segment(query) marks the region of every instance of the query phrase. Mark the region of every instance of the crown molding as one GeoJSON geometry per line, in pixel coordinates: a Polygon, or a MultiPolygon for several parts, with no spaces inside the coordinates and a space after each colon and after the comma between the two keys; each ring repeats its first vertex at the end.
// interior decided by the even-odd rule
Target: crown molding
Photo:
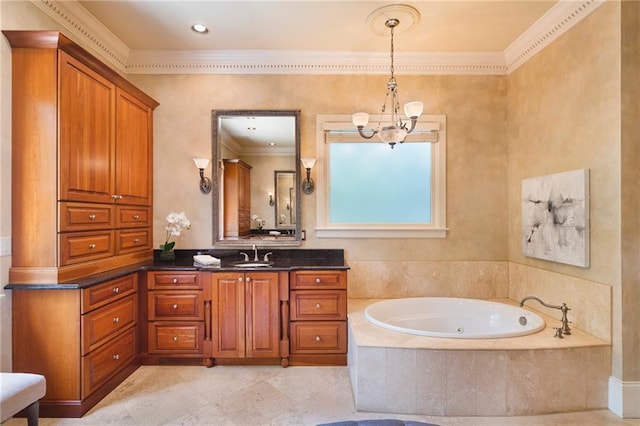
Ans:
{"type": "MultiPolygon", "coordinates": [[[[44,0],[30,0],[70,32],[69,36],[73,37],[120,72],[127,74],[356,74],[388,74],[388,53],[356,52],[253,50],[200,51],[131,50],[108,29],[76,1],[44,0]]],[[[512,72],[608,0],[561,0],[502,52],[397,53],[394,71],[398,74],[427,75],[505,75],[512,72]]]]}

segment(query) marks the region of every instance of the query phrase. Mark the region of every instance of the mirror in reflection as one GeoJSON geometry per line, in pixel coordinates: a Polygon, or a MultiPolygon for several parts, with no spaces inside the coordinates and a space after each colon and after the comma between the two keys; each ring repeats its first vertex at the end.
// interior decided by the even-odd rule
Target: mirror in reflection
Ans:
{"type": "Polygon", "coordinates": [[[300,245],[300,211],[298,203],[300,187],[297,183],[300,175],[299,136],[299,111],[261,110],[213,110],[212,145],[214,163],[219,167],[214,175],[213,220],[214,245],[250,245],[254,244],[273,245],[300,245]]]}

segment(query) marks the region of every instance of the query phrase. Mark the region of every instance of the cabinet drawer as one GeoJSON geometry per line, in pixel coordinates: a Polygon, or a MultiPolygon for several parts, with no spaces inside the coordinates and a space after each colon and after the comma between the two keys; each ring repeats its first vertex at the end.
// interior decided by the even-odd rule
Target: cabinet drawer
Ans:
{"type": "Polygon", "coordinates": [[[150,209],[144,207],[122,206],[118,206],[116,212],[117,221],[116,222],[116,228],[145,227],[151,226],[150,221],[150,209]]]}
{"type": "Polygon", "coordinates": [[[60,234],[60,265],[67,265],[112,256],[114,255],[114,245],[113,232],[107,231],[101,232],[91,232],[60,234]]]}
{"type": "Polygon", "coordinates": [[[198,272],[152,272],[148,274],[148,289],[202,289],[202,281],[198,272]]]}
{"type": "Polygon", "coordinates": [[[296,271],[291,273],[291,290],[298,289],[347,289],[347,278],[346,271],[296,271]]]}
{"type": "Polygon", "coordinates": [[[346,322],[342,321],[324,321],[320,322],[295,322],[291,324],[291,353],[303,354],[324,353],[346,353],[347,343],[346,322]]]}
{"type": "Polygon", "coordinates": [[[301,291],[291,291],[291,320],[346,320],[347,303],[346,290],[305,290],[301,291]]]}
{"type": "Polygon", "coordinates": [[[203,303],[200,292],[159,292],[155,291],[149,293],[148,305],[149,313],[149,320],[204,320],[203,303]]]}
{"type": "Polygon", "coordinates": [[[133,327],[103,346],[82,358],[83,385],[82,396],[84,398],[90,394],[116,373],[131,363],[136,358],[136,329],[133,327]]]}
{"type": "Polygon", "coordinates": [[[137,292],[138,274],[132,274],[117,279],[111,280],[89,288],[82,289],[82,313],[86,313],[94,309],[107,304],[113,301],[133,293],[137,292]]]}
{"type": "Polygon", "coordinates": [[[126,253],[151,249],[151,232],[149,227],[144,229],[140,229],[123,231],[116,231],[117,253],[126,253]]]}
{"type": "Polygon", "coordinates": [[[150,353],[202,353],[202,348],[204,340],[204,323],[200,322],[188,322],[180,323],[172,322],[168,323],[164,322],[154,322],[149,324],[149,349],[150,353]]]}
{"type": "Polygon", "coordinates": [[[83,349],[82,353],[85,354],[101,345],[107,340],[120,331],[133,325],[137,322],[137,294],[133,294],[121,300],[112,303],[82,316],[82,326],[81,330],[83,345],[83,349]]]}
{"type": "Polygon", "coordinates": [[[59,218],[59,229],[61,232],[105,229],[109,229],[113,228],[114,222],[114,210],[113,206],[96,204],[89,204],[62,202],[58,204],[60,209],[59,218]]]}

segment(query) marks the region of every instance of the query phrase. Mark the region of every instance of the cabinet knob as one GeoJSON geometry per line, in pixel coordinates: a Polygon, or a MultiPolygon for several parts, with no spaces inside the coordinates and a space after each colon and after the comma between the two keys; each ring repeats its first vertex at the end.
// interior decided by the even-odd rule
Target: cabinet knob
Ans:
{"type": "Polygon", "coordinates": [[[96,215],[94,214],[89,214],[88,218],[91,220],[95,220],[96,219],[96,215]]]}
{"type": "Polygon", "coordinates": [[[118,294],[119,292],[119,287],[114,287],[112,290],[112,291],[114,294],[118,294]]]}
{"type": "Polygon", "coordinates": [[[137,214],[135,214],[134,216],[133,214],[133,219],[136,220],[137,220],[141,217],[137,214]]]}
{"type": "Polygon", "coordinates": [[[320,336],[316,336],[315,340],[316,342],[320,342],[321,341],[321,337],[320,336]]]}
{"type": "Polygon", "coordinates": [[[320,278],[316,278],[315,281],[316,285],[317,284],[321,283],[321,279],[320,278]]]}
{"type": "Polygon", "coordinates": [[[173,304],[172,307],[172,309],[176,310],[178,308],[178,304],[173,304]]]}
{"type": "Polygon", "coordinates": [[[88,248],[90,249],[94,249],[96,248],[96,244],[92,243],[90,244],[89,244],[88,248]]]}
{"type": "Polygon", "coordinates": [[[119,317],[114,317],[113,319],[113,323],[119,323],[120,319],[119,317]]]}
{"type": "Polygon", "coordinates": [[[137,244],[138,243],[140,242],[140,239],[138,238],[136,238],[132,241],[137,244]]]}
{"type": "Polygon", "coordinates": [[[176,342],[178,341],[178,336],[173,336],[173,341],[176,342]]]}
{"type": "Polygon", "coordinates": [[[113,360],[119,360],[120,358],[119,354],[113,354],[112,357],[113,360]]]}
{"type": "Polygon", "coordinates": [[[174,278],[173,281],[174,285],[176,283],[178,283],[178,279],[176,278],[174,278]]]}
{"type": "Polygon", "coordinates": [[[242,276],[241,278],[240,276],[238,279],[238,282],[242,282],[243,280],[242,276]]]}
{"type": "Polygon", "coordinates": [[[250,282],[251,278],[250,277],[246,277],[245,280],[247,283],[250,282]]]}
{"type": "Polygon", "coordinates": [[[315,306],[318,310],[321,306],[318,302],[315,306]]]}
{"type": "Polygon", "coordinates": [[[112,199],[116,200],[121,199],[124,197],[121,195],[114,194],[113,196],[112,194],[112,199]]]}

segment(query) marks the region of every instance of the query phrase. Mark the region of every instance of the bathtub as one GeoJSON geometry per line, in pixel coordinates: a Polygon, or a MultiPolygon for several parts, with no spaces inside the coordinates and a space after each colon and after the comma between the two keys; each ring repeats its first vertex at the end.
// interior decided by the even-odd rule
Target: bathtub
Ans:
{"type": "Polygon", "coordinates": [[[415,298],[390,299],[377,302],[367,307],[364,314],[368,321],[378,326],[394,331],[422,336],[467,339],[498,338],[521,336],[535,333],[545,328],[545,322],[539,315],[519,307],[497,302],[475,299],[440,297],[419,297],[415,298]]]}

